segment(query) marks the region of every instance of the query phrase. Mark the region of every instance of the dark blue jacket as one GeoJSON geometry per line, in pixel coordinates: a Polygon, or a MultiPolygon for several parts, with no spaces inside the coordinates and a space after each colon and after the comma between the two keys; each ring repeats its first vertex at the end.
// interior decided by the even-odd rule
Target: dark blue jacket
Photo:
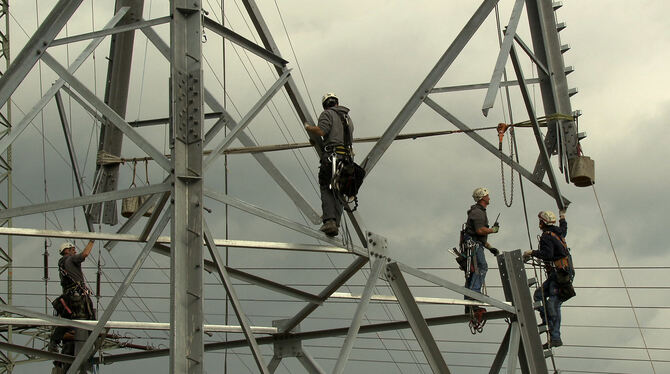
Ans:
{"type": "Polygon", "coordinates": [[[532,251],[532,256],[545,261],[554,261],[566,257],[568,254],[566,245],[564,245],[565,238],[567,235],[567,221],[564,219],[560,219],[559,226],[552,225],[550,226],[546,226],[545,229],[540,237],[539,245],[537,250],[532,251]],[[562,241],[550,233],[553,233],[564,240],[562,241]]]}

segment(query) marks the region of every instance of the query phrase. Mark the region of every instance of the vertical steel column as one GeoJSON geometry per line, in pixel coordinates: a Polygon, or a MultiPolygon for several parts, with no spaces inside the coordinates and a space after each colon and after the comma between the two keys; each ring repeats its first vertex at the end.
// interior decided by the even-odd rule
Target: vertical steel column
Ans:
{"type": "MultiPolygon", "coordinates": [[[[12,208],[12,147],[8,146],[4,154],[0,154],[0,185],[7,190],[0,189],[0,205],[3,209],[12,208]]],[[[0,67],[3,75],[10,65],[10,55],[9,0],[0,0],[0,67]]],[[[12,263],[13,259],[12,236],[8,235],[6,242],[0,243],[0,274],[6,274],[7,289],[6,296],[0,298],[1,302],[13,305],[13,272],[12,263]]],[[[5,136],[11,132],[11,97],[9,97],[3,112],[0,112],[0,126],[2,126],[2,132],[5,136]]],[[[8,350],[0,359],[0,365],[8,373],[12,372],[14,364],[14,359],[12,354],[8,350]]],[[[3,340],[10,344],[13,344],[13,326],[7,326],[7,332],[1,335],[3,340]]],[[[12,218],[0,223],[0,226],[12,227],[12,218]]]]}
{"type": "Polygon", "coordinates": [[[203,189],[202,171],[203,161],[203,126],[204,122],[202,72],[202,20],[200,0],[170,0],[172,19],[170,33],[171,41],[170,118],[172,181],[171,265],[171,286],[170,373],[203,373],[203,342],[203,232],[202,211],[203,189]]]}
{"type": "MultiPolygon", "coordinates": [[[[111,39],[106,88],[104,102],[124,119],[125,117],[130,80],[135,30],[113,35],[111,39]]],[[[116,156],[120,156],[124,134],[105,117],[101,130],[98,150],[116,156]]],[[[118,184],[119,163],[97,165],[95,174],[102,173],[98,187],[97,192],[104,192],[117,190],[118,184]]],[[[131,7],[119,24],[122,25],[137,22],[142,20],[144,0],[116,0],[115,13],[123,7],[131,7]]],[[[117,201],[104,202],[103,223],[114,225],[118,224],[117,207],[117,201]]],[[[101,204],[96,204],[91,207],[90,213],[92,219],[95,223],[100,223],[100,210],[101,204]]]]}
{"type": "Polygon", "coordinates": [[[545,144],[542,140],[542,136],[535,112],[525,80],[521,66],[516,52],[516,48],[512,46],[510,54],[513,65],[519,84],[520,89],[534,133],[540,153],[540,158],[548,175],[553,192],[553,196],[557,203],[558,209],[564,209],[567,205],[561,196],[559,184],[550,161],[550,155],[545,144]]]}
{"type": "MultiPolygon", "coordinates": [[[[572,111],[560,40],[556,26],[555,14],[552,0],[526,0],[526,6],[534,52],[534,55],[549,69],[549,76],[539,69],[540,87],[545,115],[557,113],[571,115],[572,111]]],[[[566,147],[566,152],[569,159],[578,157],[577,148],[578,141],[574,122],[562,120],[557,122],[563,132],[562,136],[566,147]]],[[[545,145],[551,154],[555,151],[557,143],[556,139],[557,135],[555,126],[549,126],[545,139],[545,145]]],[[[538,158],[534,172],[535,178],[542,179],[544,172],[542,160],[538,158]]]]}
{"type": "MultiPolygon", "coordinates": [[[[536,374],[548,373],[548,371],[543,353],[542,346],[537,328],[537,323],[534,312],[524,265],[522,261],[520,249],[509,252],[503,252],[503,256],[498,256],[497,260],[504,292],[507,301],[510,301],[516,310],[516,320],[521,339],[521,345],[523,349],[520,349],[518,354],[522,368],[527,365],[531,373],[536,374]]],[[[514,336],[514,331],[511,330],[510,344],[519,339],[514,336]]]]}
{"type": "Polygon", "coordinates": [[[432,334],[403,276],[397,263],[391,263],[387,265],[387,279],[416,338],[433,372],[443,374],[449,374],[450,371],[432,334]]]}

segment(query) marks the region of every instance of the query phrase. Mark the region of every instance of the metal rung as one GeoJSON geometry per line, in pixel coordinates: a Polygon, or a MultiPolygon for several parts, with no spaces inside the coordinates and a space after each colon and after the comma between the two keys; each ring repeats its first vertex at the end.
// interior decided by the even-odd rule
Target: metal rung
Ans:
{"type": "Polygon", "coordinates": [[[543,306],[543,304],[541,300],[537,301],[536,300],[533,304],[533,308],[536,309],[537,309],[543,306]]]}
{"type": "Polygon", "coordinates": [[[561,31],[567,27],[567,24],[564,22],[559,22],[561,23],[557,23],[556,26],[557,31],[559,32],[561,31]]]}
{"type": "Polygon", "coordinates": [[[568,90],[568,94],[570,97],[575,95],[579,92],[578,88],[572,88],[568,90]]]}
{"type": "Polygon", "coordinates": [[[537,284],[537,280],[534,276],[533,278],[528,278],[528,286],[531,287],[536,284],[537,284]]]}
{"type": "Polygon", "coordinates": [[[563,54],[567,52],[567,51],[571,49],[571,48],[570,44],[564,44],[560,46],[561,50],[562,55],[563,54]]]}
{"type": "Polygon", "coordinates": [[[565,75],[567,75],[573,72],[574,72],[574,67],[572,66],[565,66],[564,71],[565,75]]]}
{"type": "Polygon", "coordinates": [[[563,2],[561,1],[556,1],[552,3],[553,10],[555,11],[557,10],[563,6],[563,2]]]}
{"type": "Polygon", "coordinates": [[[547,358],[553,356],[553,352],[551,348],[544,350],[544,357],[547,358]]]}
{"type": "Polygon", "coordinates": [[[541,333],[539,334],[544,333],[549,331],[549,329],[547,325],[543,325],[538,327],[538,332],[541,333]]]}

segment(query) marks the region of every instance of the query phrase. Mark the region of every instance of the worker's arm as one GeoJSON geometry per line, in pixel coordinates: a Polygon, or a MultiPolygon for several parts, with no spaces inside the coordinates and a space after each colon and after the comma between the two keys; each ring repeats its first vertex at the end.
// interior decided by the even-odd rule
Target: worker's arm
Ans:
{"type": "Polygon", "coordinates": [[[315,134],[315,135],[323,137],[325,135],[324,131],[320,128],[316,126],[308,125],[310,124],[306,123],[304,125],[305,129],[308,133],[315,134]]]}
{"type": "Polygon", "coordinates": [[[492,233],[496,233],[499,231],[483,226],[477,229],[476,230],[476,234],[480,236],[484,236],[492,233]]]}
{"type": "Polygon", "coordinates": [[[90,240],[89,242],[81,254],[84,259],[89,255],[92,249],[94,244],[94,240],[90,240]]]}

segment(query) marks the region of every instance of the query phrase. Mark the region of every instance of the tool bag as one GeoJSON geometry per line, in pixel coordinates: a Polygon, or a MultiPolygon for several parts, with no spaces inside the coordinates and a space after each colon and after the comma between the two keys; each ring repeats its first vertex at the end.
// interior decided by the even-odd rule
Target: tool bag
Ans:
{"type": "Polygon", "coordinates": [[[366,173],[364,169],[348,157],[342,160],[342,167],[339,173],[339,176],[337,181],[338,189],[344,196],[350,199],[356,197],[359,190],[363,182],[366,173]]]}
{"type": "Polygon", "coordinates": [[[466,277],[469,272],[474,272],[474,261],[471,259],[473,246],[472,239],[467,235],[466,228],[466,224],[463,224],[460,232],[459,243],[458,248],[453,248],[452,251],[454,255],[460,270],[466,272],[466,277]]]}
{"type": "Polygon", "coordinates": [[[73,312],[66,302],[64,295],[60,295],[59,297],[55,299],[52,303],[52,305],[58,316],[59,316],[70,319],[73,317],[73,312]]]}
{"type": "Polygon", "coordinates": [[[558,296],[560,301],[564,302],[577,295],[572,284],[575,274],[570,249],[563,238],[552,232],[549,232],[552,236],[560,241],[567,255],[560,259],[553,261],[553,267],[556,273],[556,278],[558,285],[558,296]]]}
{"type": "Polygon", "coordinates": [[[343,197],[345,203],[355,202],[355,206],[352,211],[356,210],[358,205],[357,196],[359,190],[364,180],[366,173],[365,169],[353,161],[351,132],[349,126],[349,122],[344,114],[339,112],[335,111],[341,121],[343,128],[345,154],[339,158],[339,166],[335,176],[335,184],[336,188],[343,197]]]}

